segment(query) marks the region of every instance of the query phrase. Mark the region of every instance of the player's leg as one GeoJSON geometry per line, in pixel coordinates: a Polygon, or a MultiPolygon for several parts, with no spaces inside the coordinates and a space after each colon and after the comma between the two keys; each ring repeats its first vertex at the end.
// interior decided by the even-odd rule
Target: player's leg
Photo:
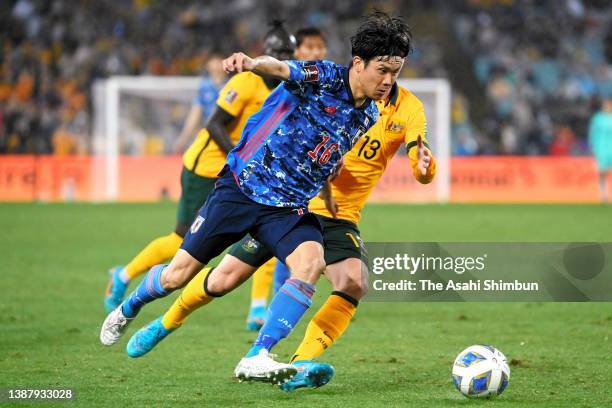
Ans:
{"type": "MultiPolygon", "coordinates": [[[[286,259],[287,264],[292,272],[292,276],[281,287],[270,304],[266,321],[252,347],[245,357],[251,357],[259,354],[262,349],[269,351],[283,338],[287,336],[291,330],[310,306],[312,297],[315,291],[315,284],[324,267],[323,254],[323,248],[319,241],[312,239],[300,243],[286,259]]],[[[292,239],[291,235],[298,238],[300,229],[298,228],[295,233],[290,233],[288,239],[292,239]]]]}
{"type": "Polygon", "coordinates": [[[210,268],[206,268],[195,276],[184,289],[179,297],[165,314],[134,334],[128,343],[127,352],[132,357],[138,357],[147,353],[169,334],[181,326],[188,316],[195,310],[211,302],[215,297],[219,297],[231,291],[251,276],[261,265],[266,263],[272,256],[269,251],[248,234],[240,241],[233,245],[217,267],[209,273],[210,268]]]}
{"type": "MultiPolygon", "coordinates": [[[[280,289],[270,304],[266,321],[251,348],[243,359],[239,363],[235,371],[236,376],[241,378],[266,380],[265,376],[270,376],[273,382],[281,383],[291,377],[295,371],[284,370],[278,373],[270,371],[270,367],[268,353],[281,339],[287,336],[310,306],[315,289],[314,285],[325,267],[324,263],[321,230],[317,220],[310,214],[300,219],[296,225],[279,240],[270,239],[270,242],[275,242],[274,250],[278,259],[286,263],[292,272],[292,276],[280,289]]],[[[263,240],[270,238],[268,233],[262,229],[257,237],[263,240]]]]}
{"type": "Polygon", "coordinates": [[[105,308],[108,313],[119,305],[123,300],[126,291],[129,285],[132,280],[148,270],[154,265],[159,264],[171,258],[180,247],[183,238],[175,232],[155,239],[150,242],[124,267],[120,266],[114,267],[110,272],[110,281],[107,287],[105,298],[105,308]]]}
{"type": "Polygon", "coordinates": [[[334,343],[347,329],[356,311],[360,300],[367,292],[367,267],[360,259],[350,258],[328,266],[324,275],[332,282],[332,293],[310,321],[302,341],[290,361],[311,360],[318,357],[334,343]]]}
{"type": "Polygon", "coordinates": [[[361,260],[366,258],[364,249],[356,226],[350,222],[320,217],[323,227],[325,244],[325,257],[327,264],[325,275],[330,281],[332,285],[332,293],[308,324],[303,340],[292,357],[291,362],[298,367],[298,373],[288,382],[280,387],[284,390],[289,391],[305,387],[314,388],[327,384],[333,375],[333,369],[326,364],[313,361],[332,345],[347,329],[356,311],[360,299],[368,292],[367,265],[361,260]]]}
{"type": "MultiPolygon", "coordinates": [[[[261,328],[265,321],[268,297],[274,276],[274,271],[276,263],[276,259],[272,258],[258,269],[254,274],[252,278],[251,299],[250,307],[246,322],[247,330],[257,331],[261,328]]],[[[256,242],[253,238],[252,240],[256,242]]]]}
{"type": "Polygon", "coordinates": [[[111,345],[117,342],[124,333],[127,327],[145,305],[157,299],[165,297],[186,283],[202,269],[203,264],[184,250],[180,249],[168,265],[164,264],[154,266],[136,289],[127,297],[125,301],[108,315],[103,324],[100,336],[101,342],[105,345],[111,345]]]}
{"type": "Polygon", "coordinates": [[[275,266],[274,273],[274,294],[276,294],[280,288],[286,281],[286,280],[290,278],[291,273],[287,267],[283,262],[277,261],[275,266]]]}
{"type": "Polygon", "coordinates": [[[100,336],[102,343],[106,345],[111,345],[117,342],[129,324],[145,304],[166,296],[174,290],[182,287],[198,273],[206,263],[219,254],[229,245],[239,240],[255,222],[257,215],[253,213],[251,202],[239,191],[234,182],[229,176],[220,182],[200,211],[185,238],[181,247],[169,265],[159,265],[152,267],[147,276],[134,292],[117,308],[109,314],[103,324],[100,336]]]}
{"type": "Polygon", "coordinates": [[[142,250],[124,267],[116,267],[111,270],[111,278],[105,295],[105,307],[108,313],[121,304],[130,281],[144,273],[154,266],[160,264],[173,257],[178,250],[189,227],[193,221],[197,212],[201,208],[214,185],[216,179],[201,177],[183,168],[181,175],[181,196],[179,200],[177,212],[177,220],[175,231],[167,235],[154,239],[142,250]]]}
{"type": "Polygon", "coordinates": [[[162,340],[175,330],[180,328],[190,314],[201,307],[206,305],[216,298],[224,295],[240,285],[254,273],[257,268],[250,265],[233,256],[227,254],[215,269],[206,268],[197,274],[185,287],[177,299],[166,313],[135,333],[128,342],[127,349],[129,357],[139,357],[150,351],[162,340]]]}

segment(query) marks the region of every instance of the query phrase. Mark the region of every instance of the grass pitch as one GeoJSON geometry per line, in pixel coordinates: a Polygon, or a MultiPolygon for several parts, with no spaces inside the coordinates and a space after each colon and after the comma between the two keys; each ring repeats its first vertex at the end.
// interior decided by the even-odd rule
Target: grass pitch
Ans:
{"type": "MultiPolygon", "coordinates": [[[[612,304],[603,303],[362,303],[352,327],[321,359],[335,365],[337,373],[331,383],[321,389],[284,393],[269,385],[237,383],[233,378],[233,367],[247,350],[255,334],[244,331],[249,284],[195,313],[186,325],[163,342],[155,351],[140,359],[130,359],[125,352],[126,341],[134,331],[162,313],[176,295],[147,306],[119,344],[107,349],[97,339],[104,313],[102,298],[109,266],[124,263],[151,238],[169,232],[174,224],[173,203],[144,205],[92,205],[0,204],[0,238],[2,295],[0,299],[0,387],[36,388],[71,387],[76,390],[76,401],[67,404],[90,407],[95,406],[290,406],[348,407],[359,406],[454,407],[483,406],[542,407],[612,407],[612,304]],[[451,363],[458,352],[474,343],[490,343],[502,350],[511,361],[512,376],[507,391],[495,401],[467,400],[453,388],[450,378],[451,363]]],[[[395,206],[387,205],[366,207],[361,228],[365,241],[612,241],[612,206],[395,206]]],[[[289,358],[299,342],[309,318],[329,293],[329,286],[322,279],[313,307],[293,333],[275,349],[281,359],[289,358]]]]}

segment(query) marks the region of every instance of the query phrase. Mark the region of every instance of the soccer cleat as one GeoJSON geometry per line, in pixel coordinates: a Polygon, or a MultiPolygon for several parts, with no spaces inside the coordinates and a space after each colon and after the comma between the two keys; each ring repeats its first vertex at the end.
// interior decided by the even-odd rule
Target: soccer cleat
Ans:
{"type": "Polygon", "coordinates": [[[107,313],[109,313],[122,303],[124,297],[128,286],[129,285],[125,283],[118,277],[124,268],[123,266],[116,266],[109,270],[110,279],[106,290],[105,297],[105,309],[107,313]]]}
{"type": "Polygon", "coordinates": [[[161,322],[162,318],[160,317],[139,330],[132,336],[127,345],[127,353],[129,356],[134,358],[142,356],[150,351],[162,340],[175,330],[167,330],[161,322]]]}
{"type": "Polygon", "coordinates": [[[321,363],[309,360],[303,360],[292,363],[297,370],[297,374],[288,381],[280,385],[280,389],[287,392],[302,388],[318,388],[328,383],[332,378],[334,374],[334,367],[325,363],[321,363]]]}
{"type": "Polygon", "coordinates": [[[125,332],[128,326],[134,318],[126,318],[123,314],[121,305],[120,305],[108,315],[103,323],[100,334],[100,340],[104,345],[109,346],[115,344],[125,332]]]}
{"type": "Polygon", "coordinates": [[[296,374],[297,370],[293,365],[276,362],[268,353],[267,349],[262,349],[257,356],[243,358],[238,364],[235,369],[235,376],[241,381],[257,381],[266,382],[279,385],[289,380],[296,374]]]}
{"type": "Polygon", "coordinates": [[[265,322],[266,312],[266,306],[256,306],[250,308],[249,313],[247,319],[247,330],[252,331],[257,331],[261,329],[265,322]]]}

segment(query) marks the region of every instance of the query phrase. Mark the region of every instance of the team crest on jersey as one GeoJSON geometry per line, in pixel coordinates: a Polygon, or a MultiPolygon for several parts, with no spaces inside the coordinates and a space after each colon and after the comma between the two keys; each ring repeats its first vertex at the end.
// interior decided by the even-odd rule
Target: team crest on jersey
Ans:
{"type": "Polygon", "coordinates": [[[303,82],[315,82],[319,81],[319,70],[317,66],[315,65],[307,65],[303,67],[304,78],[303,82]]]}
{"type": "Polygon", "coordinates": [[[230,89],[226,94],[224,98],[225,101],[229,103],[233,103],[237,96],[237,92],[233,89],[230,89]]]}
{"type": "Polygon", "coordinates": [[[337,110],[336,106],[328,106],[324,108],[325,112],[331,115],[335,115],[337,110]]]}
{"type": "Polygon", "coordinates": [[[252,238],[251,238],[242,244],[242,248],[247,252],[252,254],[256,253],[259,249],[260,245],[259,242],[252,238]]]}
{"type": "Polygon", "coordinates": [[[351,141],[351,145],[354,146],[357,142],[366,132],[366,128],[362,126],[359,126],[357,131],[355,135],[353,137],[351,141]]]}
{"type": "Polygon", "coordinates": [[[405,126],[405,122],[401,121],[397,122],[392,121],[387,127],[387,131],[392,133],[399,134],[404,132],[405,126]]]}
{"type": "Polygon", "coordinates": [[[202,224],[205,220],[205,218],[199,215],[198,215],[191,226],[190,230],[192,234],[194,234],[198,231],[202,224]]]}

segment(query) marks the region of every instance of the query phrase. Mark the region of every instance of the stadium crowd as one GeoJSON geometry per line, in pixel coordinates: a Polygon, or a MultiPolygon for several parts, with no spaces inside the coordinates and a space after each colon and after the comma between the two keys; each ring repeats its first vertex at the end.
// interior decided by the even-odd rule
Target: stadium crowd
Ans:
{"type": "Polygon", "coordinates": [[[94,80],[114,75],[200,75],[211,51],[229,52],[241,48],[255,54],[260,50],[260,40],[271,17],[285,17],[296,28],[306,25],[320,26],[326,33],[330,60],[347,61],[345,42],[360,18],[372,6],[407,16],[414,25],[423,13],[436,14],[439,23],[449,25],[472,66],[459,66],[442,58],[447,50],[428,32],[415,31],[416,47],[402,75],[411,77],[452,77],[448,71],[455,69],[473,70],[484,99],[467,98],[453,83],[453,154],[465,155],[493,153],[510,154],[585,154],[588,122],[601,95],[612,94],[612,28],[612,8],[606,0],[529,1],[525,0],[399,1],[297,0],[285,1],[225,0],[178,2],[147,0],[129,0],[113,2],[77,1],[15,0],[0,4],[0,43],[0,153],[85,154],[91,151],[92,105],[91,90],[94,80]],[[483,103],[491,108],[481,118],[470,115],[470,108],[483,103]]]}
{"type": "MultiPolygon", "coordinates": [[[[588,153],[587,138],[589,121],[602,96],[612,96],[612,8],[609,1],[601,0],[527,1],[496,0],[474,0],[465,2],[452,2],[452,24],[463,51],[471,57],[477,80],[483,88],[489,108],[485,119],[479,126],[489,140],[500,141],[493,146],[482,144],[485,149],[493,149],[492,153],[513,154],[540,154],[563,155],[588,153]]],[[[462,148],[465,153],[477,151],[477,142],[463,147],[455,144],[455,151],[462,148]]]]}

